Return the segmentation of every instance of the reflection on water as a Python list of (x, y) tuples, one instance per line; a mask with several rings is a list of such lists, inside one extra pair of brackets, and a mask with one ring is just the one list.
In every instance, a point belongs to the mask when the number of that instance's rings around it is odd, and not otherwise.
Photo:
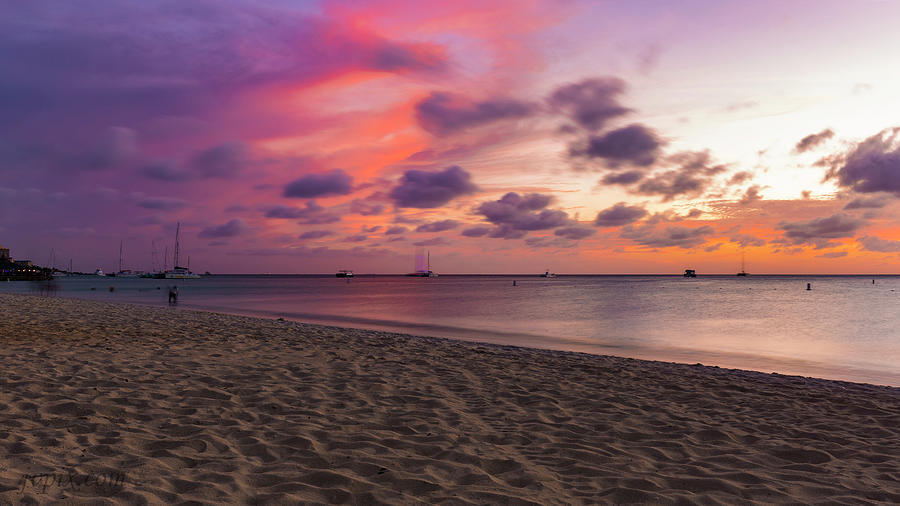
[[(718, 276), (690, 279), (662, 276), (564, 276), (554, 279), (499, 276), (443, 276), (439, 278), (357, 277), (349, 281), (332, 277), (272, 276), (217, 276), (194, 280), (161, 280), (98, 278), (64, 278), (54, 282), (60, 296), (165, 305), (169, 286), (179, 286), (179, 307), (236, 313), (498, 343), (687, 362), (896, 385), (900, 387), (900, 346), (899, 331), (900, 277), (865, 278), (861, 277)], [(0, 291), (25, 291), (19, 283), (4, 283)], [(806, 291), (808, 281), (814, 289)]]

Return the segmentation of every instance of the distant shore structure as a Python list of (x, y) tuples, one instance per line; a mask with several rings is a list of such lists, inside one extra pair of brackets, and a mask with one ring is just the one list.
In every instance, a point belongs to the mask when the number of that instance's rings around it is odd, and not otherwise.
[(336, 277), (341, 278), (350, 278), (354, 277), (354, 274), (352, 270), (339, 270), (335, 275)]
[(52, 273), (52, 269), (44, 267), (35, 266), (31, 260), (14, 260), (11, 255), (9, 249), (0, 246), (0, 280), (13, 281), (28, 280), (26, 281), (41, 280), (48, 280), (53, 279)]
[(697, 277), (696, 272), (694, 269), (685, 269), (683, 276), (686, 278), (695, 278)]

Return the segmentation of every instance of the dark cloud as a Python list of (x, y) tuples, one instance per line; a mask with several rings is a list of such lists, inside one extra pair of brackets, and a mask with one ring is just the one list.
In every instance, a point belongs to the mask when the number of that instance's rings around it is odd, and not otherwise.
[(435, 222), (423, 224), (419, 226), (415, 229), (415, 232), (423, 232), (427, 233), (432, 232), (440, 232), (457, 228), (460, 224), (457, 220), (448, 219)]
[(834, 132), (830, 129), (826, 129), (818, 133), (808, 135), (799, 141), (794, 148), (795, 153), (803, 153), (814, 149), (834, 136)]
[(418, 170), (409, 170), (404, 173), (397, 186), (392, 189), (389, 195), (394, 201), (397, 207), (430, 208), (440, 207), (454, 198), (476, 192), (479, 188), (471, 182), (469, 173), (458, 166), (451, 166), (442, 171), (436, 172), (429, 172)]
[(740, 205), (748, 205), (752, 203), (762, 199), (762, 196), (759, 194), (760, 186), (754, 185), (747, 189), (741, 198), (739, 202)]
[(630, 225), (622, 228), (621, 237), (632, 240), (641, 245), (653, 248), (678, 247), (686, 249), (692, 249), (705, 243), (708, 236), (714, 233), (713, 228), (707, 225), (694, 228), (670, 226), (660, 229), (650, 226), (635, 227)]
[(712, 182), (713, 177), (725, 171), (726, 166), (713, 163), (707, 150), (702, 152), (681, 152), (667, 157), (666, 164), (678, 165), (677, 168), (656, 174), (644, 180), (633, 192), (645, 195), (660, 195), (665, 202), (682, 195), (690, 197), (701, 195)]
[(479, 102), (472, 102), (460, 96), (442, 92), (434, 92), (416, 105), (416, 116), (419, 123), (424, 129), (436, 135), (442, 135), (469, 128), (487, 124), (504, 119), (512, 119), (526, 117), (537, 111), (535, 104), (507, 99), (497, 99)]
[(365, 226), (364, 224), (361, 228), (362, 233), (373, 233), (379, 231), (382, 227), (381, 225)]
[(848, 252), (844, 251), (840, 251), (842, 252), (829, 252), (821, 254), (815, 256), (822, 258), (839, 258), (844, 257), (848, 255)]
[(851, 189), (859, 193), (888, 192), (900, 197), (900, 149), (898, 139), (900, 128), (891, 128), (883, 131), (861, 142), (846, 156), (830, 159), (831, 169), (827, 172), (825, 180), (836, 179), (839, 186)]
[(596, 231), (590, 228), (581, 226), (567, 226), (559, 228), (554, 231), (554, 235), (572, 240), (580, 240), (594, 234)]
[(361, 234), (355, 234), (357, 235), (348, 236), (343, 239), (346, 242), (363, 242), (369, 239), (367, 235)]
[(522, 196), (511, 191), (498, 200), (483, 203), (475, 210), (492, 223), (504, 228), (502, 235), (496, 236), (492, 233), (490, 237), (500, 237), (509, 238), (513, 231), (528, 231), (550, 229), (568, 224), (568, 216), (564, 211), (544, 209), (552, 201), (549, 196), (533, 193)]
[(753, 177), (753, 173), (746, 171), (742, 171), (734, 174), (732, 176), (727, 183), (729, 185), (739, 185), (749, 180)]
[(179, 169), (172, 161), (155, 161), (145, 165), (140, 169), (140, 173), (146, 177), (157, 180), (174, 182), (187, 181), (192, 177), (189, 172)]
[(627, 114), (631, 110), (619, 104), (618, 99), (625, 89), (625, 82), (620, 79), (612, 77), (594, 78), (562, 86), (556, 89), (548, 99), (549, 104), (555, 109), (568, 115), (579, 125), (587, 130), (594, 131), (601, 129), (611, 119)]
[(180, 199), (161, 197), (157, 197), (153, 198), (147, 198), (138, 202), (139, 206), (147, 209), (164, 210), (174, 210), (182, 208), (189, 204), (185, 201)]
[(493, 238), (508, 239), (506, 240), (517, 239), (521, 239), (527, 235), (528, 231), (516, 228), (513, 226), (504, 224), (499, 226), (494, 227), (489, 231), (488, 237)]
[(625, 202), (621, 202), (599, 212), (594, 221), (594, 225), (600, 227), (616, 227), (626, 225), (637, 221), (647, 215), (647, 211), (643, 207), (635, 206), (628, 206)]
[(856, 198), (844, 206), (844, 210), (861, 209), (876, 209), (885, 207), (891, 200), (885, 195), (881, 195), (879, 196), (873, 196), (869, 197), (863, 196)]
[(601, 135), (595, 135), (589, 136), (585, 145), (572, 147), (570, 154), (595, 159), (602, 159), (611, 166), (615, 167), (626, 164), (644, 167), (652, 165), (657, 159), (660, 154), (660, 149), (663, 143), (654, 131), (641, 124), (633, 124), (625, 127), (613, 130)]
[(639, 171), (624, 171), (626, 172), (613, 173), (609, 173), (602, 178), (601, 183), (607, 185), (617, 184), (624, 185), (629, 185), (637, 182), (644, 177), (644, 173)]
[(863, 236), (857, 239), (857, 240), (865, 250), (879, 252), (900, 252), (900, 241), (882, 239), (875, 236)]
[(739, 233), (734, 235), (729, 238), (730, 241), (738, 244), (742, 247), (754, 247), (763, 246), (767, 244), (766, 240), (758, 237), (746, 234)]
[(334, 235), (335, 232), (328, 230), (313, 230), (304, 233), (299, 236), (299, 239), (316, 239)]
[(337, 222), (342, 218), (338, 215), (333, 213), (327, 212), (325, 208), (314, 201), (307, 201), (305, 208), (297, 208), (277, 205), (270, 208), (265, 212), (265, 216), (270, 218), (289, 219), (299, 219), (301, 224), (325, 224)]
[(385, 207), (383, 204), (375, 202), (371, 202), (360, 199), (352, 199), (350, 206), (350, 212), (366, 216), (376, 216), (382, 214)]
[(310, 198), (333, 195), (344, 195), (349, 194), (352, 190), (352, 177), (340, 169), (335, 169), (327, 173), (319, 174), (309, 174), (298, 179), (286, 185), (283, 193), (285, 197), (296, 198)]
[(465, 229), (460, 234), (467, 237), (482, 237), (488, 234), (493, 228), (489, 226), (476, 226)]
[(389, 227), (385, 232), (385, 235), (396, 235), (405, 233), (408, 230), (404, 227), (400, 226)]
[[(70, 157), (66, 162), (81, 170), (102, 170), (116, 168), (128, 162), (136, 156), (138, 152), (136, 132), (130, 128), (120, 127), (113, 127), (107, 129), (91, 146)], [(0, 90), (2, 90), (2, 83), (0, 83)]]
[(866, 222), (844, 214), (836, 214), (829, 217), (815, 219), (803, 222), (791, 222), (783, 221), (777, 226), (784, 231), (784, 239), (791, 244), (813, 244), (819, 249), (836, 244), (830, 239), (844, 238), (854, 236), (857, 230), (863, 226)]
[(696, 218), (703, 215), (704, 211), (694, 208), (689, 211), (684, 217), (684, 218), (691, 219)]
[(226, 208), (225, 212), (231, 213), (238, 212), (244, 212), (250, 210), (247, 206), (239, 204), (234, 204), (236, 205), (231, 205)]
[(200, 178), (214, 178), (229, 179), (235, 177), (244, 167), (247, 162), (247, 148), (243, 143), (231, 142), (212, 147), (199, 152), (191, 159), (190, 166)]
[(426, 246), (439, 245), (450, 244), (444, 237), (434, 237), (432, 238), (412, 243), (417, 246)]
[(248, 228), (247, 224), (241, 218), (235, 218), (222, 225), (209, 227), (201, 231), (197, 237), (212, 238), (234, 237), (243, 234)]

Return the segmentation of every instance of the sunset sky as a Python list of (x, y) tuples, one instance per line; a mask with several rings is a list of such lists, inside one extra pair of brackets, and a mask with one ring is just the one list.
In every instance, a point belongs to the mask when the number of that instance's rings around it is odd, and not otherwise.
[(428, 249), (438, 273), (676, 273), (690, 267), (701, 273), (735, 273), (744, 252), (750, 273), (897, 273), (900, 269), (900, 72), (892, 57), (900, 43), (900, 2), (878, 1), (650, 1), (336, 2), (273, 1), (1, 2), (0, 27), (0, 243), (16, 257), (46, 265), (54, 249), (58, 268), (73, 260), (75, 270), (117, 270), (120, 240), (125, 244), (126, 268), (149, 270), (154, 246), (160, 259), (173, 246), (176, 223), (181, 222), (182, 264), (190, 255), (192, 271), (222, 273), (330, 273), (342, 268), (364, 273), (400, 273), (412, 270), (416, 248)]

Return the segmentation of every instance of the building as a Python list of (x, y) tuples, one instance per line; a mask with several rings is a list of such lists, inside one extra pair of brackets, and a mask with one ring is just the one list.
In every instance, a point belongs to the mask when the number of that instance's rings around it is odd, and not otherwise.
[(10, 257), (9, 249), (8, 248), (4, 248), (0, 245), (0, 261), (5, 262), (11, 262), (12, 260)]
[(0, 280), (8, 280), (12, 281), (25, 280), (45, 280), (52, 279), (52, 270), (45, 268), (36, 266), (29, 260), (23, 260), (15, 261), (10, 255), (9, 249), (0, 247)]

